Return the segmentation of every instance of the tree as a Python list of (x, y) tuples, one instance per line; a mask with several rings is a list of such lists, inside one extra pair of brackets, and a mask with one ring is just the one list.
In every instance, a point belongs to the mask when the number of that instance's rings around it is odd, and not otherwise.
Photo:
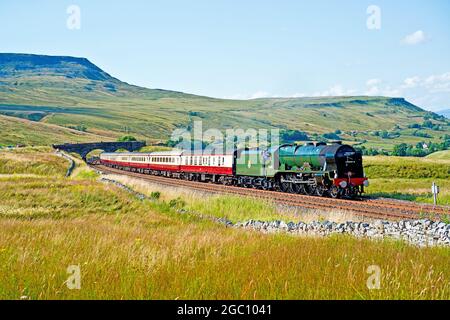
[(138, 140), (134, 137), (130, 135), (126, 135), (128, 136), (123, 136), (118, 139), (117, 141), (120, 142), (127, 142), (136, 141)]
[(389, 132), (385, 130), (384, 129), (381, 133), (381, 138), (386, 139), (390, 138)]
[(297, 130), (282, 130), (280, 133), (282, 143), (283, 142), (287, 142), (304, 141), (308, 141), (309, 139), (308, 135), (304, 132)]
[(326, 133), (322, 135), (323, 138), (331, 140), (340, 140), (341, 138), (338, 134), (334, 133)]
[(427, 120), (423, 122), (422, 127), (428, 128), (432, 129), (433, 127), (434, 126), (432, 121), (428, 120)]
[(407, 155), (408, 145), (405, 143), (404, 143), (394, 146), (393, 155), (396, 156), (405, 156)]

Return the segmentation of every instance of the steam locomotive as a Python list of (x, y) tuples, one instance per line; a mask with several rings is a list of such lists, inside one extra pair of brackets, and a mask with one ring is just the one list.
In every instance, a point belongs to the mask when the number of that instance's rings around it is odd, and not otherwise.
[(145, 174), (155, 175), (187, 180), (277, 191), (315, 196), (328, 196), (334, 198), (352, 198), (364, 193), (364, 188), (369, 186), (369, 182), (364, 173), (361, 153), (350, 146), (336, 142), (331, 144), (321, 143), (308, 143), (304, 145), (288, 144), (261, 149), (238, 149), (233, 152), (224, 154), (207, 154), (178, 150), (163, 152), (141, 153), (102, 153), (99, 160), (102, 165), (124, 170)]

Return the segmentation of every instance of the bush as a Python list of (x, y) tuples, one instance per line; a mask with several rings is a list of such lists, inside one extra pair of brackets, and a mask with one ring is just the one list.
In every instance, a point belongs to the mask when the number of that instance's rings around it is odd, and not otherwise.
[(127, 136), (123, 136), (118, 139), (117, 141), (120, 142), (126, 142), (137, 141), (137, 139), (135, 137), (128, 135)]
[(417, 130), (413, 132), (413, 136), (427, 138), (432, 138), (432, 136), (424, 132), (418, 131)]
[(151, 192), (150, 198), (151, 197), (153, 199), (158, 200), (160, 198), (161, 194), (160, 192), (156, 191), (155, 192)]
[(338, 134), (334, 133), (326, 133), (322, 135), (323, 138), (331, 140), (340, 140), (341, 138)]
[(180, 209), (186, 206), (186, 202), (179, 197), (178, 198), (170, 200), (169, 203), (169, 207), (173, 208)]
[(280, 133), (280, 137), (282, 142), (289, 142), (302, 141), (306, 141), (310, 140), (308, 135), (304, 132), (297, 130), (282, 130)]

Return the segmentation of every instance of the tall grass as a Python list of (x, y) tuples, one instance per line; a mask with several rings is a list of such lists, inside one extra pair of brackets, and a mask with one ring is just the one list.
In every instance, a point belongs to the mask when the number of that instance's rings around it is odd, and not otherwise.
[[(162, 191), (160, 202), (141, 201), (116, 186), (100, 183), (93, 179), (67, 179), (57, 176), (1, 176), (0, 232), (0, 299), (18, 299), (24, 296), (30, 299), (383, 299), (450, 299), (450, 270), (448, 266), (450, 248), (418, 248), (394, 241), (371, 241), (342, 236), (326, 238), (304, 238), (280, 234), (268, 235), (225, 227), (199, 218), (194, 214), (181, 214), (168, 204), (177, 195)], [(232, 207), (235, 198), (208, 197), (204, 204), (197, 204), (199, 210), (209, 210), (223, 214), (242, 208), (235, 217), (242, 218), (254, 209), (243, 200)], [(66, 285), (69, 275), (66, 268), (71, 265), (79, 265), (81, 272), (81, 290), (69, 290)], [(373, 264), (381, 268), (381, 290), (369, 290), (366, 285), (369, 275), (366, 270)], [(263, 203), (255, 210), (262, 213), (272, 205)], [(186, 199), (186, 206), (195, 206)]]
[(27, 148), (25, 149), (19, 149), (11, 151), (4, 151), (0, 152), (0, 174), (30, 174), (56, 176), (62, 176), (67, 172), (68, 162), (55, 155), (48, 152), (47, 148)]
[(150, 197), (156, 193), (158, 193), (160, 201), (167, 203), (180, 199), (183, 201), (183, 208), (189, 212), (220, 218), (225, 218), (233, 222), (240, 222), (252, 219), (270, 221), (274, 220), (297, 221), (307, 222), (321, 220), (346, 221), (353, 220), (359, 222), (360, 218), (350, 213), (337, 210), (306, 210), (302, 208), (295, 208), (278, 205), (272, 201), (266, 199), (262, 199), (229, 195), (216, 195), (188, 189), (164, 186), (132, 177), (120, 175), (108, 175), (108, 177), (124, 184)]
[[(123, 215), (119, 221), (115, 217), (93, 215), (64, 220), (42, 219), (35, 221), (21, 221), (13, 219), (0, 219), (2, 234), (0, 238), (0, 259), (5, 262), (0, 265), (0, 298), (16, 299), (24, 295), (32, 299), (381, 299), (450, 299), (450, 290), (448, 260), (450, 256), (449, 249), (433, 248), (420, 249), (393, 242), (374, 242), (346, 237), (316, 238), (299, 238), (282, 235), (265, 235), (226, 228), (205, 222), (193, 221), (181, 222), (175, 218), (159, 220), (141, 214)], [(65, 272), (69, 265), (79, 265), (81, 269), (81, 290), (69, 290), (64, 283), (69, 275)], [(370, 265), (378, 265), (381, 269), (381, 290), (368, 290), (366, 284), (368, 277), (367, 270)]]

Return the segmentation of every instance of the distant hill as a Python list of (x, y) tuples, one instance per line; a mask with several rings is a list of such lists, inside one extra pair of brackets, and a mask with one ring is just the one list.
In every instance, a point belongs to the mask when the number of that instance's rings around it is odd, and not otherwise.
[(437, 114), (441, 115), (447, 118), (448, 119), (450, 119), (450, 109), (447, 109), (439, 111), (438, 110)]
[(0, 54), (0, 76), (6, 78), (19, 78), (37, 76), (45, 77), (46, 76), (62, 76), (68, 78), (79, 78), (100, 81), (118, 81), (93, 64), (88, 59), (82, 58), (49, 56), (25, 54)]
[[(376, 148), (391, 148), (395, 144), (403, 142), (414, 144), (425, 139), (437, 141), (448, 131), (447, 121), (412, 104), (402, 98), (374, 97), (359, 96), (353, 97), (277, 98), (246, 100), (230, 100), (205, 97), (167, 90), (142, 88), (118, 80), (86, 59), (82, 58), (2, 53), (0, 57), (0, 114), (37, 123), (51, 124), (70, 129), (83, 128), (94, 140), (101, 136), (112, 140), (127, 133), (150, 142), (166, 141), (175, 128), (191, 128), (195, 120), (203, 120), (203, 129), (254, 128), (279, 128), (283, 130), (297, 130), (305, 132), (313, 139), (323, 139), (322, 134), (338, 132), (341, 138), (350, 143), (357, 143)], [(420, 129), (408, 128), (415, 124), (419, 126), (427, 119), (431, 119), (432, 123), (438, 130), (426, 127)], [(63, 139), (73, 140), (69, 134)], [(17, 137), (18, 143), (24, 138)], [(42, 143), (50, 143), (46, 138)], [(0, 144), (4, 142), (0, 135)]]

